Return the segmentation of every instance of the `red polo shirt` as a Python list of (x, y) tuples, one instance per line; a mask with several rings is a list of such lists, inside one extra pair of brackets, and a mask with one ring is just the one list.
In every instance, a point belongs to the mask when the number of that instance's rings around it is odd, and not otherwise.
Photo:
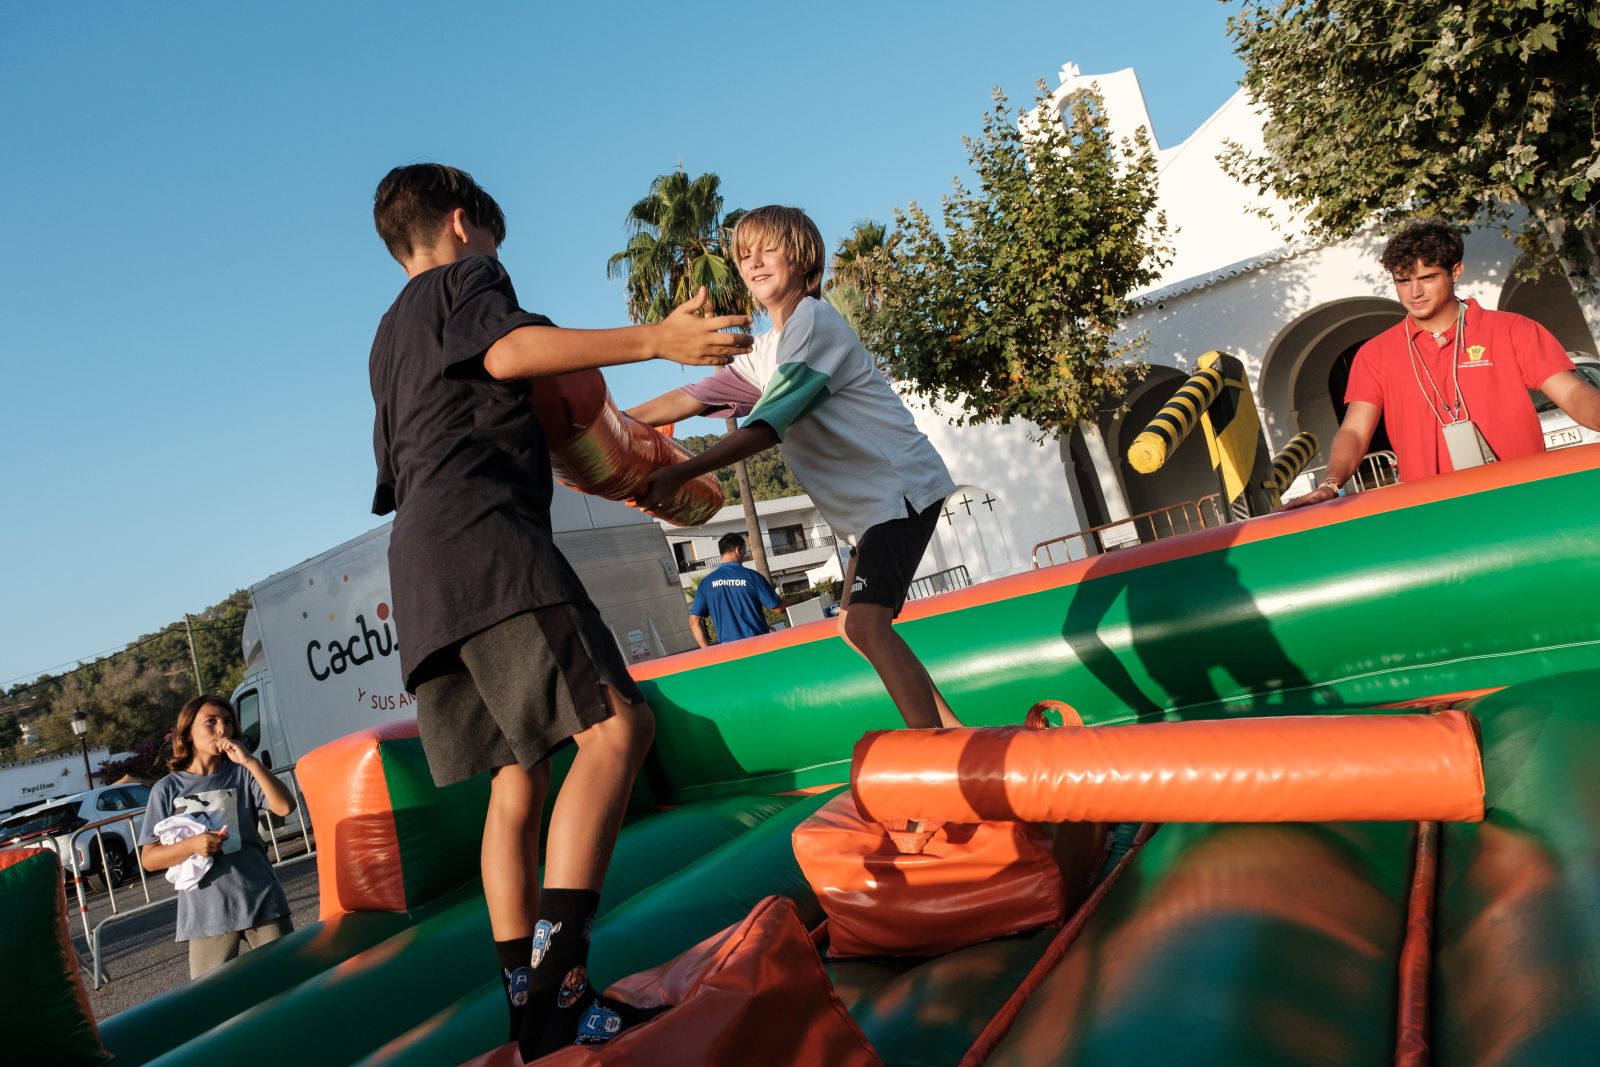
[(1467, 300), (1458, 379), (1452, 371), (1456, 325), (1452, 323), (1440, 343), (1409, 316), (1361, 346), (1354, 359), (1345, 397), (1346, 404), (1361, 401), (1379, 405), (1399, 464), (1400, 479), (1411, 480), (1453, 470), (1426, 375), (1414, 366), (1407, 340), (1409, 331), (1419, 355), (1446, 398), (1454, 401), (1456, 380), (1469, 413), (1498, 459), (1507, 460), (1544, 451), (1544, 441), (1538, 417), (1527, 390), (1536, 389), (1552, 375), (1574, 367), (1555, 337), (1537, 323), (1519, 314), (1482, 309), (1475, 300)]

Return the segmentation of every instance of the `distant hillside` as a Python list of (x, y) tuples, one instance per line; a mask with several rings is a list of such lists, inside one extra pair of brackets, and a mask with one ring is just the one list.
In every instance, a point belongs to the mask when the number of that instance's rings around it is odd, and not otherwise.
[[(754, 498), (759, 501), (797, 495), (805, 493), (777, 450), (773, 448), (751, 457), (746, 461)], [(726, 468), (716, 473), (723, 490), (725, 505), (739, 503), (740, 497), (734, 469)], [(722, 435), (703, 435), (678, 439), (692, 454), (699, 454), (722, 439)]]
[[(127, 649), (85, 666), (16, 686), (0, 697), (0, 762), (11, 762), (61, 751), (76, 751), (79, 745), (69, 726), (73, 711), (82, 710), (89, 718), (89, 743), (119, 751), (147, 750), (152, 756), (175, 721), (180, 705), (197, 693), (196, 660), (205, 690), (228, 694), (243, 676), (241, 631), (249, 600), (242, 589), (219, 603), (189, 616), (195, 655), (190, 654), (189, 633), (182, 618), (157, 632), (136, 638)], [(38, 741), (32, 745), (22, 745), (24, 724)]]

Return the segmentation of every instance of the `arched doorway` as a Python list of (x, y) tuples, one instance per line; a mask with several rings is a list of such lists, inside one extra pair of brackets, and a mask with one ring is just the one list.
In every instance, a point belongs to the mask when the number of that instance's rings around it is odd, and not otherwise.
[[(1351, 344), (1335, 358), (1328, 375), (1328, 396), (1333, 405), (1337, 421), (1342, 423), (1348, 407), (1344, 399), (1346, 394), (1352, 365), (1356, 354), (1366, 341), (1359, 341)], [(1392, 451), (1392, 446), (1388, 437), (1384, 419), (1380, 416), (1379, 421), (1368, 447), (1368, 452)], [(1331, 443), (1331, 438), (1323, 442), (1324, 448)]]
[(1343, 386), (1347, 382), (1349, 362), (1361, 344), (1398, 322), (1404, 311), (1395, 300), (1372, 297), (1361, 297), (1320, 305), (1285, 327), (1271, 343), (1263, 360), (1259, 393), (1265, 421), (1270, 428), (1269, 443), (1276, 450), (1299, 431), (1310, 431), (1317, 436), (1321, 449), (1311, 464), (1318, 467), (1326, 462), (1326, 451), (1344, 415)]

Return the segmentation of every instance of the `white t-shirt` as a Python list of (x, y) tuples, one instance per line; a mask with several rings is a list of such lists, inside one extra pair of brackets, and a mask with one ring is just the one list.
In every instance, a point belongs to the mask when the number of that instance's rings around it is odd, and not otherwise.
[(871, 526), (906, 517), (906, 503), (918, 512), (947, 497), (956, 488), (942, 459), (874, 364), (872, 357), (843, 318), (827, 303), (807, 296), (780, 329), (759, 334), (750, 353), (736, 357), (732, 369), (762, 392), (744, 424), (765, 423), (777, 433), (783, 456), (837, 536), (854, 545)]

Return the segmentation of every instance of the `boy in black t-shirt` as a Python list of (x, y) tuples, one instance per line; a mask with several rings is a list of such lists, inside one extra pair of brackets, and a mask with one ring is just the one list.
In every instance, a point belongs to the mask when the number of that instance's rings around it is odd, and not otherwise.
[[(605, 1041), (634, 1019), (590, 989), (586, 972), (590, 923), (634, 778), (653, 738), (653, 718), (604, 623), (553, 540), (550, 516), (552, 480), (545, 438), (528, 400), (528, 379), (661, 357), (688, 365), (721, 365), (751, 347), (748, 335), (718, 331), (749, 323), (747, 316), (702, 317), (704, 291), (658, 324), (607, 330), (566, 330), (522, 309), (496, 251), (506, 235), (502, 210), (464, 171), (431, 163), (396, 168), (378, 186), (373, 210), (378, 233), (410, 279), (379, 325), (368, 366), (375, 405), (374, 445), (378, 468), (374, 513), (397, 512), (388, 554), (403, 673), (416, 698), (419, 728), (434, 780), (442, 786), (487, 770), (493, 776), (481, 855), (485, 896), (511, 1014), (511, 1034), (528, 1060), (575, 1041)], [(571, 739), (579, 749), (554, 806), (546, 849), (545, 891), (538, 889), (539, 820), (549, 782), (548, 755)]]

